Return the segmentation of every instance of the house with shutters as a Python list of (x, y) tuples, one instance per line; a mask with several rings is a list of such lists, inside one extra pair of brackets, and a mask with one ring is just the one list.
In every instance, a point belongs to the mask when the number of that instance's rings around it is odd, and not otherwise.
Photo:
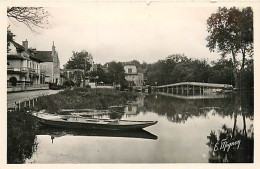
[(62, 82), (60, 76), (60, 63), (58, 53), (55, 48), (54, 43), (53, 41), (52, 50), (50, 51), (37, 51), (36, 55), (36, 59), (37, 58), (43, 61), (41, 64), (41, 66), (46, 67), (45, 83), (54, 83), (58, 85), (62, 85)]

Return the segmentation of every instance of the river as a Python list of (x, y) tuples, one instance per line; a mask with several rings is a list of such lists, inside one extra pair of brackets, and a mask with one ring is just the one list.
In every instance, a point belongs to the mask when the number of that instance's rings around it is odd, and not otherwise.
[[(192, 98), (156, 93), (150, 95), (148, 94), (139, 96), (136, 102), (126, 105), (124, 114), (116, 116), (118, 118), (130, 120), (157, 120), (157, 124), (140, 131), (125, 132), (107, 131), (66, 130), (43, 127), (35, 137), (36, 143), (30, 158), (26, 159), (26, 163), (197, 163), (220, 162), (253, 162), (254, 128), (254, 108), (253, 95), (240, 96), (240, 94), (209, 97), (198, 97)], [(103, 118), (109, 118), (106, 114)], [(115, 117), (110, 115), (110, 119)]]

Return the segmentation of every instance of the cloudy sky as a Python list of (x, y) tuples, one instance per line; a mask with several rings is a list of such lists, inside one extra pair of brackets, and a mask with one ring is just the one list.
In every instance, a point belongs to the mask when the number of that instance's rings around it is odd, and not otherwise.
[(179, 3), (153, 2), (149, 4), (142, 2), (89, 2), (87, 3), (60, 4), (46, 8), (51, 14), (49, 20), (50, 24), (49, 29), (38, 29), (39, 34), (34, 34), (25, 26), (9, 19), (8, 22), (11, 26), (11, 30), (16, 35), (15, 40), (21, 44), (26, 38), (29, 42), (29, 47), (37, 48), (37, 50), (51, 50), (53, 40), (61, 62), (61, 66), (67, 62), (72, 55), (72, 51), (78, 51), (85, 50), (92, 53), (95, 62), (103, 64), (111, 60), (122, 61), (129, 61), (134, 59), (151, 63), (163, 59), (172, 54), (184, 54), (191, 58), (207, 59), (208, 61), (220, 59), (219, 53), (210, 53), (206, 45), (206, 38), (207, 34), (206, 27), (206, 19), (213, 13), (217, 11), (218, 5), (191, 5), (187, 3)]

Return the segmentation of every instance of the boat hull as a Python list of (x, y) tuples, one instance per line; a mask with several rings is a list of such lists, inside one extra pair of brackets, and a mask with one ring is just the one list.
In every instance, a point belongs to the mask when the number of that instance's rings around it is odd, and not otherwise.
[(140, 130), (125, 130), (121, 131), (117, 130), (95, 130), (75, 129), (71, 129), (56, 127), (49, 126), (45, 125), (47, 126), (41, 126), (38, 131), (37, 135), (48, 135), (56, 137), (61, 137), (66, 135), (81, 136), (90, 136), (109, 137), (119, 137), (132, 138), (149, 139), (156, 140), (158, 137), (155, 135), (147, 131), (142, 129)]
[[(88, 123), (88, 122), (69, 121), (57, 119), (44, 119), (36, 116), (41, 123), (46, 125), (51, 126), (65, 128), (72, 128), (77, 129), (75, 128), (86, 129), (93, 129), (112, 130), (135, 130), (142, 129), (149, 126), (153, 125), (157, 123), (157, 121), (135, 121), (119, 120), (119, 123), (114, 123), (116, 124), (110, 123), (106, 123), (108, 124), (102, 123), (98, 123), (92, 122)], [(123, 123), (125, 124), (120, 124)]]

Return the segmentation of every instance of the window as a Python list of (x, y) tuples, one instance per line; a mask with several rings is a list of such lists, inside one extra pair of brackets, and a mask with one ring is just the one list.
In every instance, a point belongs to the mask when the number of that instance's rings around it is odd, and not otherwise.
[(132, 111), (132, 106), (130, 105), (128, 105), (128, 111)]
[(128, 73), (131, 74), (132, 73), (132, 69), (128, 69)]

